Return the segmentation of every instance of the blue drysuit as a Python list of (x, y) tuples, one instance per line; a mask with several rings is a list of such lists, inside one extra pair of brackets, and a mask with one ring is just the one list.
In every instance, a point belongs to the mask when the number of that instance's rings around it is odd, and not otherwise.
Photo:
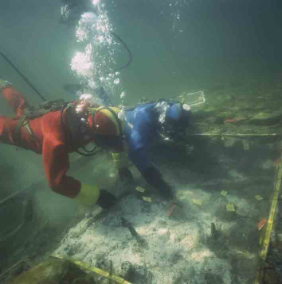
[[(182, 104), (178, 103), (174, 103), (171, 101), (161, 100), (157, 102), (139, 105), (133, 109), (125, 110), (125, 120), (124, 133), (125, 139), (129, 147), (128, 153), (129, 157), (141, 173), (144, 179), (153, 187), (161, 191), (163, 196), (168, 199), (172, 199), (174, 195), (169, 184), (166, 183), (158, 169), (152, 165), (147, 155), (147, 146), (160, 140), (160, 136), (159, 131), (161, 127), (160, 120), (160, 115), (164, 115), (168, 132), (170, 127), (175, 130), (180, 131), (184, 130), (188, 126), (191, 114), (190, 109), (187, 112), (187, 108), (183, 108)], [(121, 170), (120, 175), (131, 176), (131, 174), (127, 171)], [(160, 105), (156, 106), (160, 101)]]
[(126, 120), (125, 127), (124, 131), (125, 139), (129, 146), (129, 157), (140, 172), (142, 172), (151, 165), (150, 161), (147, 155), (147, 146), (156, 140), (159, 140), (159, 135), (157, 131), (158, 120), (158, 116), (155, 109), (156, 102), (153, 103), (143, 104), (133, 109), (126, 111), (125, 116)]

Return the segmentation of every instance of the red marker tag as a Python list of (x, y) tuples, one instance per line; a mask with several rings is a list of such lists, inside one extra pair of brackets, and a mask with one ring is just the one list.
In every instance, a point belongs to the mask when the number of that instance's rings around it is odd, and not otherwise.
[(267, 220), (268, 219), (264, 218), (258, 223), (257, 228), (258, 226), (258, 230), (260, 230), (264, 227), (267, 222)]
[(238, 118), (230, 119), (228, 118), (224, 120), (224, 124), (229, 123), (235, 123), (246, 119), (244, 118)]
[(168, 216), (171, 216), (175, 208), (176, 204), (172, 204), (172, 206), (168, 211)]
[(276, 159), (274, 161), (274, 166), (276, 166), (280, 165), (280, 161), (281, 163), (280, 158)]

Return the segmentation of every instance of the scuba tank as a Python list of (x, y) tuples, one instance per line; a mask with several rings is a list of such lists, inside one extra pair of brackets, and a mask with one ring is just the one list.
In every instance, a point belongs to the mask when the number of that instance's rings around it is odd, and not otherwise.
[[(14, 138), (17, 143), (20, 144), (21, 127), (25, 127), (35, 140), (37, 139), (35, 135), (29, 125), (29, 121), (36, 118), (40, 117), (50, 112), (61, 111), (60, 121), (63, 129), (65, 132), (66, 126), (63, 121), (63, 115), (65, 110), (67, 118), (69, 122), (70, 134), (70, 141), (72, 150), (84, 156), (92, 156), (101, 151), (96, 149), (98, 148), (96, 146), (89, 150), (84, 146), (81, 146), (82, 139), (86, 141), (91, 139), (87, 123), (87, 117), (83, 114), (78, 114), (75, 108), (71, 102), (66, 102), (62, 99), (57, 99), (43, 102), (36, 106), (31, 106), (23, 111), (23, 115), (19, 119), (18, 124), (15, 130), (14, 134)], [(83, 151), (79, 150), (81, 147)]]

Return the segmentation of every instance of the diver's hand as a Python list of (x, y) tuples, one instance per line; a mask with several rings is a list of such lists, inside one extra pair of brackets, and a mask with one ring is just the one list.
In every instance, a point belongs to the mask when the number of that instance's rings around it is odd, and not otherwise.
[(126, 167), (121, 167), (123, 168), (118, 169), (118, 172), (120, 180), (123, 182), (133, 183), (134, 179), (132, 174), (130, 170)]
[(151, 166), (146, 169), (146, 170), (142, 172), (142, 175), (147, 182), (152, 186), (157, 189), (160, 193), (165, 199), (170, 200), (174, 198), (174, 195), (170, 185), (165, 181), (163, 179), (161, 173), (153, 166)]
[(0, 77), (0, 91), (1, 91), (6, 88), (10, 86), (11, 86), (13, 85), (9, 82)]
[(163, 180), (163, 184), (158, 188), (157, 188), (164, 199), (165, 198), (167, 200), (171, 200), (175, 198), (175, 197), (173, 193), (172, 189), (170, 185), (164, 181)]
[(112, 207), (116, 204), (117, 200), (117, 199), (113, 194), (108, 191), (104, 189), (101, 189), (100, 191), (100, 195), (98, 200), (97, 203), (100, 206), (104, 209), (108, 209)]

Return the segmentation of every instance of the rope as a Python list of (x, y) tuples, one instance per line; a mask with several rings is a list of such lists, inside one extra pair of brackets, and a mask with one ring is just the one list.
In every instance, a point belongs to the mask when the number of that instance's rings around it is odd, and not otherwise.
[[(125, 280), (120, 277), (119, 277), (101, 269), (94, 267), (86, 263), (68, 258), (68, 260), (69, 260), (83, 269), (86, 270), (93, 272), (99, 275), (103, 276), (108, 279), (112, 280), (117, 283), (122, 284), (132, 284), (132, 283)], [(58, 255), (52, 254), (51, 256), (55, 258), (64, 259), (63, 257)]]
[(1, 52), (0, 53), (0, 54), (13, 68), (21, 77), (36, 93), (43, 101), (46, 101), (45, 97), (42, 95), (41, 94), (34, 86), (23, 74), (11, 61), (8, 57)]

